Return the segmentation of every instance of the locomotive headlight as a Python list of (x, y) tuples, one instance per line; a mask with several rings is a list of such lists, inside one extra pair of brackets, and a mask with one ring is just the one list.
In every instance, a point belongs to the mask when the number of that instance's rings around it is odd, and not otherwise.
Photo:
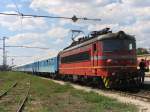
[(114, 73), (113, 71), (112, 76), (116, 75), (115, 71)]
[(107, 59), (107, 63), (112, 63), (112, 59)]
[(118, 64), (118, 60), (111, 59), (107, 59), (106, 63), (107, 62), (108, 64), (112, 63), (110, 64)]

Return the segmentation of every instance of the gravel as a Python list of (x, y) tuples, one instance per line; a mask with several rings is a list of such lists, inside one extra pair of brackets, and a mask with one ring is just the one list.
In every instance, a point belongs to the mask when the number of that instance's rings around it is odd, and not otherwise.
[[(99, 89), (94, 89), (90, 87), (87, 87), (75, 84), (70, 84), (75, 88), (81, 90), (87, 91), (88, 92), (92, 91), (98, 93), (98, 94), (106, 96), (112, 98), (116, 99), (120, 102), (129, 104), (133, 104), (137, 106), (139, 108), (139, 112), (150, 112), (150, 103), (148, 102), (142, 101), (138, 99), (133, 98), (125, 96), (120, 95), (122, 94), (116, 93), (109, 93), (111, 92), (105, 93), (107, 92)], [(55, 81), (53, 82), (63, 85), (66, 83), (62, 81), (59, 81), (55, 80), (44, 78), (43, 79)], [(145, 83), (149, 83), (150, 85), (150, 78), (145, 78)]]

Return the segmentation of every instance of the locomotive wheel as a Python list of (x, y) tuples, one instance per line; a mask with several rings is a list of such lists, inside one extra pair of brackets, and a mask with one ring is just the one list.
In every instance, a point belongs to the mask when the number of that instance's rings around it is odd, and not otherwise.
[(97, 85), (100, 89), (104, 89), (105, 87), (103, 80), (101, 77), (98, 77), (98, 84)]

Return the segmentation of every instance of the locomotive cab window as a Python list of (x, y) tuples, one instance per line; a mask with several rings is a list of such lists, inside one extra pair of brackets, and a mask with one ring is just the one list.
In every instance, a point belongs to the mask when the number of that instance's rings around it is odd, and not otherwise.
[(134, 49), (135, 47), (135, 41), (134, 40), (130, 40), (124, 39), (125, 40), (119, 39), (111, 39), (107, 40), (104, 40), (103, 43), (103, 51), (106, 52), (114, 52), (124, 50), (129, 51)]

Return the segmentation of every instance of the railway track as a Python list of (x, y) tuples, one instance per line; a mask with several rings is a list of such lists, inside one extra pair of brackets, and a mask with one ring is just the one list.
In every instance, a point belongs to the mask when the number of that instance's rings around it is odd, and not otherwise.
[(132, 95), (136, 97), (142, 98), (142, 99), (147, 101), (150, 102), (150, 91), (140, 91), (139, 93), (133, 94)]
[(16, 82), (12, 84), (10, 88), (9, 88), (1, 94), (0, 95), (0, 99), (5, 95), (14, 87), (17, 85), (17, 82)]
[(13, 83), (11, 87), (3, 93), (0, 96), (0, 107), (4, 110), (2, 111), (13, 112), (20, 112), (22, 111), (25, 104), (27, 100), (29, 94), (30, 88), (30, 81), (24, 81), (26, 80), (18, 82)]
[(133, 93), (131, 92), (115, 91), (111, 91), (109, 92), (118, 93), (123, 96), (129, 97), (140, 100), (148, 102), (150, 102), (150, 91), (146, 91), (142, 90), (141, 91)]

